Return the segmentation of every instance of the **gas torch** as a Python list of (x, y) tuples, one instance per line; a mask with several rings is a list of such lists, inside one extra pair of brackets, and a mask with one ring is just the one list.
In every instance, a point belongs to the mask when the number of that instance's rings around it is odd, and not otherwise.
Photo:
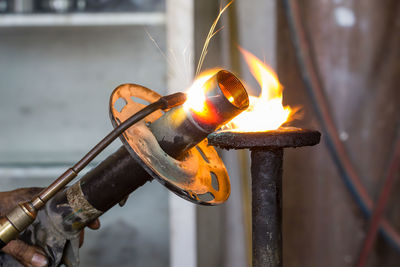
[[(78, 237), (80, 232), (85, 226), (122, 201), (131, 193), (148, 181), (155, 179), (179, 196), (196, 204), (215, 205), (226, 201), (230, 193), (230, 184), (228, 174), (222, 161), (213, 147), (208, 145), (206, 137), (249, 107), (248, 95), (240, 80), (233, 74), (225, 70), (220, 70), (201, 84), (199, 92), (203, 100), (201, 106), (194, 109), (186, 105), (182, 106), (186, 99), (186, 94), (180, 93), (162, 97), (157, 93), (145, 87), (134, 84), (125, 84), (116, 88), (111, 95), (109, 108), (111, 120), (115, 129), (94, 147), (88, 154), (30, 201), (18, 205), (10, 212), (0, 219), (0, 249), (20, 235), (29, 235), (30, 243), (42, 247), (49, 256), (51, 266), (58, 266), (66, 252), (65, 247)], [(69, 188), (64, 187), (74, 179), (83, 168), (117, 137), (124, 143), (121, 147)], [(73, 256), (69, 258), (70, 266), (77, 266), (77, 248), (72, 248)], [(26, 232), (39, 230), (46, 233), (32, 239), (33, 235)], [(147, 106), (136, 101), (138, 98), (149, 103)], [(35, 229), (30, 229), (33, 224)]]

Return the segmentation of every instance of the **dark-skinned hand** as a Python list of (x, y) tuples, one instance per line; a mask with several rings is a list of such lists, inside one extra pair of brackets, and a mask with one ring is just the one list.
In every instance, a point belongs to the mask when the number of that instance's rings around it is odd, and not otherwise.
[[(22, 264), (27, 267), (43, 267), (48, 265), (48, 260), (44, 252), (41, 248), (34, 246), (29, 245), (22, 241), (17, 239), (10, 242), (2, 249), (3, 252), (9, 254), (17, 260)], [(30, 200), (42, 190), (42, 188), (22, 188), (11, 191), (5, 192), (0, 192), (0, 216), (4, 216), (8, 212), (14, 208), (18, 203), (28, 201)], [(87, 226), (91, 229), (97, 229), (101, 226), (99, 220), (96, 220)], [(84, 237), (84, 231), (82, 231), (80, 235), (80, 247), (83, 243)]]

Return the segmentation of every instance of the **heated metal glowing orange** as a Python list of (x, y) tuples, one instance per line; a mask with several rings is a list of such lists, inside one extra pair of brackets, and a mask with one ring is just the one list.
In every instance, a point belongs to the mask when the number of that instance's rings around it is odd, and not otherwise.
[(205, 107), (206, 109), (205, 101), (206, 97), (205, 92), (207, 88), (203, 88), (206, 86), (206, 82), (220, 70), (219, 68), (215, 68), (204, 71), (199, 75), (196, 78), (186, 93), (187, 95), (187, 100), (184, 104), (184, 110), (191, 110), (199, 114), (206, 112)]

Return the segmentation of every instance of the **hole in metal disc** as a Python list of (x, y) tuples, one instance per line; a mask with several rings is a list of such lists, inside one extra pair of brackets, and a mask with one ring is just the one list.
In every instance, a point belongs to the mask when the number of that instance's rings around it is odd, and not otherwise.
[(190, 191), (186, 192), (187, 191), (183, 191), (183, 193), (193, 199), (198, 200), (199, 200), (199, 199), (196, 193), (194, 193)]
[(202, 149), (198, 146), (196, 146), (196, 148), (204, 160), (208, 163), (210, 163), (208, 159)]
[(217, 191), (219, 191), (219, 183), (217, 177), (217, 176), (214, 172), (210, 171), (211, 177), (212, 187)]
[(127, 103), (125, 99), (121, 98), (120, 98), (116, 100), (114, 104), (114, 108), (119, 112), (121, 112), (124, 107), (125, 107)]
[(135, 102), (140, 104), (147, 105), (149, 104), (149, 102), (145, 100), (138, 97), (132, 96), (131, 95), (131, 99)]
[(215, 199), (214, 195), (210, 192), (208, 192), (204, 194), (198, 194), (198, 198), (202, 201), (207, 202), (211, 201)]

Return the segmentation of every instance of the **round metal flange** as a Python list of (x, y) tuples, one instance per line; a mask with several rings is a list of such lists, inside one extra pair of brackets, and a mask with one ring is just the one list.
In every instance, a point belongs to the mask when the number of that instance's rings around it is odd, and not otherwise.
[[(120, 137), (125, 146), (133, 157), (152, 177), (156, 179), (179, 196), (197, 204), (210, 205), (216, 205), (224, 202), (228, 199), (230, 192), (230, 184), (228, 174), (222, 161), (213, 147), (209, 146), (206, 139), (187, 152), (182, 159), (178, 160), (170, 156), (160, 147), (158, 142), (148, 126), (163, 115), (162, 111), (157, 111), (148, 116), (143, 120), (132, 126), (126, 131)], [(155, 92), (145, 87), (134, 84), (125, 84), (116, 88), (113, 92), (110, 99), (110, 115), (114, 128), (150, 103), (157, 101), (161, 96)]]
[(294, 127), (281, 127), (277, 129), (261, 132), (239, 132), (227, 130), (219, 131), (208, 135), (208, 140), (210, 145), (216, 146), (227, 149), (240, 149), (275, 148), (298, 147), (307, 146), (312, 146), (318, 144), (320, 141), (321, 135), (319, 131), (298, 128)]

